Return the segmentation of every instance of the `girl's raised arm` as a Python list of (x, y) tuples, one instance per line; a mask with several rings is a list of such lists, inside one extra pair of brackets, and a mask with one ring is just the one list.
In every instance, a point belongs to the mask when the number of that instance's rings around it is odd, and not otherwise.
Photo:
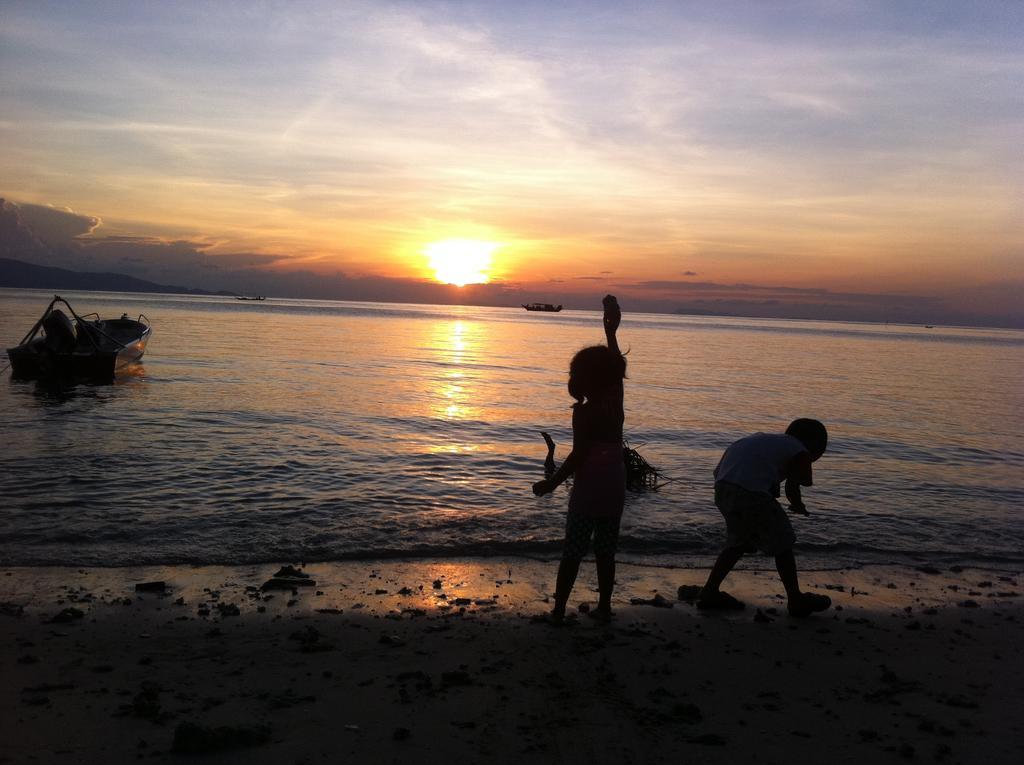
[(621, 310), (615, 297), (609, 294), (603, 298), (604, 314), (603, 321), (608, 347), (616, 353), (620, 353), (616, 336), (616, 332), (621, 321)]

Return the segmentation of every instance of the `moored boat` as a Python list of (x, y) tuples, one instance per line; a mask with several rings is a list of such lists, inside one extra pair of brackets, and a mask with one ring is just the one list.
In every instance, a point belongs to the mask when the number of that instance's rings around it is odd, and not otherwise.
[(528, 311), (553, 312), (558, 312), (562, 310), (563, 307), (560, 303), (558, 306), (548, 303), (536, 303), (524, 304), (521, 306)]
[[(100, 319), (98, 314), (78, 315), (67, 301), (56, 294), (42, 316), (18, 345), (7, 349), (14, 379), (73, 379), (112, 380), (119, 369), (141, 359), (152, 331), (148, 318), (141, 314), (138, 319), (129, 319), (126, 313), (116, 319)], [(62, 303), (71, 315), (56, 307), (56, 303)]]

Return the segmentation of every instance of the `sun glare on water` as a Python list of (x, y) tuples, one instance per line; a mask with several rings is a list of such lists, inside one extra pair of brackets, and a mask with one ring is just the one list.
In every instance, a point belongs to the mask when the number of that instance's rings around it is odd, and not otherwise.
[(439, 282), (460, 286), (488, 282), (492, 254), (502, 245), (498, 243), (477, 240), (459, 239), (452, 239), (432, 243), (426, 246), (424, 251), (429, 260), (429, 264)]

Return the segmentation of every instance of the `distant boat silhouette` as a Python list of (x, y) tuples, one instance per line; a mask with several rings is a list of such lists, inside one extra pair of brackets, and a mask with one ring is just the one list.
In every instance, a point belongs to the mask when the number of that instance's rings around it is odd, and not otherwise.
[(262, 301), (266, 299), (265, 296), (236, 296), (236, 300), (243, 300), (247, 301), (251, 300), (258, 301)]
[(562, 310), (563, 306), (560, 304), (556, 306), (548, 303), (538, 303), (534, 303), (526, 304), (522, 304), (522, 307), (528, 311), (553, 312), (558, 312)]

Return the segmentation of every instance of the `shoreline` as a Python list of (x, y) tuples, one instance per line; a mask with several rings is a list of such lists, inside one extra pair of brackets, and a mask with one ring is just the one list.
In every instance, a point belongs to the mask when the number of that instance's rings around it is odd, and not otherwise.
[[(0, 762), (196, 761), (174, 752), (195, 745), (221, 762), (321, 762), (346, 757), (358, 762), (404, 762), (419, 758), (457, 762), (672, 762), (681, 756), (700, 762), (821, 762), (823, 747), (841, 761), (1011, 762), (1024, 756), (1024, 638), (1023, 574), (965, 567), (958, 571), (887, 566), (801, 572), (802, 587), (831, 595), (834, 608), (804, 620), (789, 618), (774, 571), (736, 571), (724, 587), (748, 604), (744, 611), (707, 613), (676, 599), (676, 587), (702, 583), (704, 569), (661, 569), (619, 564), (612, 623), (601, 626), (577, 611), (578, 603), (597, 601), (594, 565), (585, 561), (569, 607), (577, 616), (561, 629), (534, 620), (549, 609), (556, 565), (542, 560), (466, 559), (311, 562), (304, 569), (317, 583), (261, 592), (279, 566), (0, 567), (0, 667), (6, 679), (0, 697)], [(164, 592), (136, 592), (135, 584), (165, 581)], [(672, 608), (645, 604), (660, 595)]]
[[(522, 561), (524, 565), (548, 565), (557, 567), (561, 552), (560, 542), (559, 549), (550, 555), (539, 553), (485, 553), (453, 551), (449, 554), (433, 552), (422, 554), (400, 552), (321, 558), (298, 557), (237, 561), (187, 561), (106, 563), (0, 562), (0, 577), (6, 571), (20, 570), (113, 571), (160, 569), (257, 569), (280, 565), (342, 567), (353, 566), (410, 565), (465, 561), (499, 564), (503, 561)], [(944, 574), (954, 574), (965, 569), (990, 572), (994, 575), (1024, 573), (1024, 559), (987, 555), (967, 556), (950, 553), (918, 553), (868, 559), (825, 561), (831, 554), (802, 551), (796, 548), (799, 572), (855, 571), (880, 568), (906, 569), (910, 571), (937, 571)], [(642, 556), (617, 553), (618, 565), (638, 568), (680, 572), (709, 571), (718, 554), (717, 550), (684, 555), (672, 554)], [(772, 556), (758, 553), (744, 556), (735, 567), (735, 571), (755, 572), (775, 572)], [(584, 558), (584, 564), (593, 565), (594, 559), (592, 553)]]

